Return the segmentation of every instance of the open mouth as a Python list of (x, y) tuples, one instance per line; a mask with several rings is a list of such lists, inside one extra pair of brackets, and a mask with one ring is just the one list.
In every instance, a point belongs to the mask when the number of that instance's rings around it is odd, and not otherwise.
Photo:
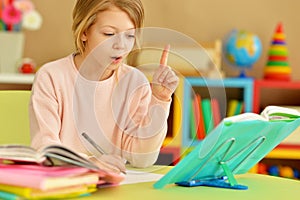
[(122, 56), (115, 56), (111, 57), (113, 61), (113, 63), (117, 63), (121, 62), (122, 58)]

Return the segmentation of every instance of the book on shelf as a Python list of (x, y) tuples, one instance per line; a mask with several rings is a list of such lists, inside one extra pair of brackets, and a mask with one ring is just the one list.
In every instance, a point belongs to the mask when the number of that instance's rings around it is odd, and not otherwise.
[(243, 110), (244, 110), (243, 106), (244, 107), (243, 101), (238, 101), (238, 103), (234, 113), (234, 115), (238, 115), (244, 112)]
[(208, 133), (216, 126), (222, 121), (219, 104), (218, 100), (214, 98), (210, 99), (208, 98), (202, 99), (199, 93), (195, 94), (193, 98), (191, 98), (190, 107), (190, 128), (191, 138), (193, 139), (195, 138), (199, 140), (203, 140)]
[(204, 138), (205, 136), (205, 128), (202, 110), (201, 99), (200, 95), (199, 94), (195, 94), (194, 98), (191, 99), (190, 106), (190, 128), (191, 138), (200, 140)]
[(199, 139), (198, 138), (198, 136), (197, 132), (199, 127), (200, 119), (200, 110), (198, 100), (196, 95), (195, 95), (192, 101), (193, 103), (193, 112), (194, 116), (195, 130), (195, 138)]
[(202, 99), (202, 109), (204, 122), (206, 135), (208, 134), (213, 130), (214, 126), (214, 120), (212, 110), (211, 99), (205, 98), (206, 99)]
[(243, 101), (242, 101), (235, 99), (230, 99), (228, 103), (227, 116), (228, 117), (241, 114), (241, 112), (242, 114), (244, 109), (244, 105)]
[(211, 101), (212, 113), (213, 117), (214, 127), (216, 127), (221, 121), (222, 120), (221, 115), (220, 106), (218, 100), (216, 98), (212, 98)]
[(227, 117), (234, 116), (235, 111), (238, 103), (238, 100), (234, 99), (230, 99), (228, 102), (227, 107), (227, 111), (226, 115)]
[(205, 130), (204, 119), (202, 105), (202, 99), (200, 95), (201, 94), (196, 94), (195, 97), (195, 106), (197, 106), (198, 112), (199, 113), (198, 116), (199, 117), (197, 131), (197, 137), (200, 141), (201, 140), (205, 138), (205, 133), (206, 135)]
[(195, 113), (196, 113), (194, 106), (194, 99), (191, 99), (190, 102), (190, 113), (189, 111), (190, 115), (190, 135), (191, 139), (196, 139), (197, 135), (196, 134), (196, 123), (197, 125)]

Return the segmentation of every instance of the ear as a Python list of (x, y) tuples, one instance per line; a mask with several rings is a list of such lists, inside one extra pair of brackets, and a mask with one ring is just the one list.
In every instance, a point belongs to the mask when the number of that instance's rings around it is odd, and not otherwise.
[(84, 31), (81, 36), (80, 39), (84, 42), (88, 41), (87, 40), (87, 36), (86, 31)]

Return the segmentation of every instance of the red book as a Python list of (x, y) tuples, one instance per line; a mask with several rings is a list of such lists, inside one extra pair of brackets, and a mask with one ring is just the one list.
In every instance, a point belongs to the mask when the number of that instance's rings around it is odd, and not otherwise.
[(217, 99), (213, 98), (214, 99), (211, 99), (212, 110), (214, 122), (214, 126), (216, 126), (220, 123), (222, 119), (221, 118), (220, 108), (219, 103)]
[(197, 105), (198, 114), (196, 115), (198, 115), (197, 132), (197, 137), (200, 141), (201, 140), (205, 138), (205, 126), (203, 116), (201, 97), (200, 94), (196, 94), (195, 97), (195, 105)]

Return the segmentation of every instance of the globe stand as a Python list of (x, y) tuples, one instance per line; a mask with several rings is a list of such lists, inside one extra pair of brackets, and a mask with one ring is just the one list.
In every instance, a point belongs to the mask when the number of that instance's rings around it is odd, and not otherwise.
[(244, 70), (240, 70), (240, 73), (238, 77), (241, 78), (248, 78), (248, 76), (246, 74), (246, 70), (242, 69)]
[(253, 79), (253, 77), (246, 75), (246, 69), (242, 69), (241, 68), (240, 73), (237, 77), (239, 78), (246, 79)]
[(224, 55), (226, 59), (224, 60), (228, 61), (229, 65), (233, 65), (237, 67), (239, 69), (240, 73), (238, 77), (241, 78), (249, 78), (246, 74), (244, 68), (247, 69), (251, 69), (253, 64), (258, 60), (261, 54), (262, 50), (262, 45), (258, 36), (250, 32), (249, 32), (242, 30), (237, 30), (235, 29), (230, 32), (226, 38), (224, 43), (223, 48)]

